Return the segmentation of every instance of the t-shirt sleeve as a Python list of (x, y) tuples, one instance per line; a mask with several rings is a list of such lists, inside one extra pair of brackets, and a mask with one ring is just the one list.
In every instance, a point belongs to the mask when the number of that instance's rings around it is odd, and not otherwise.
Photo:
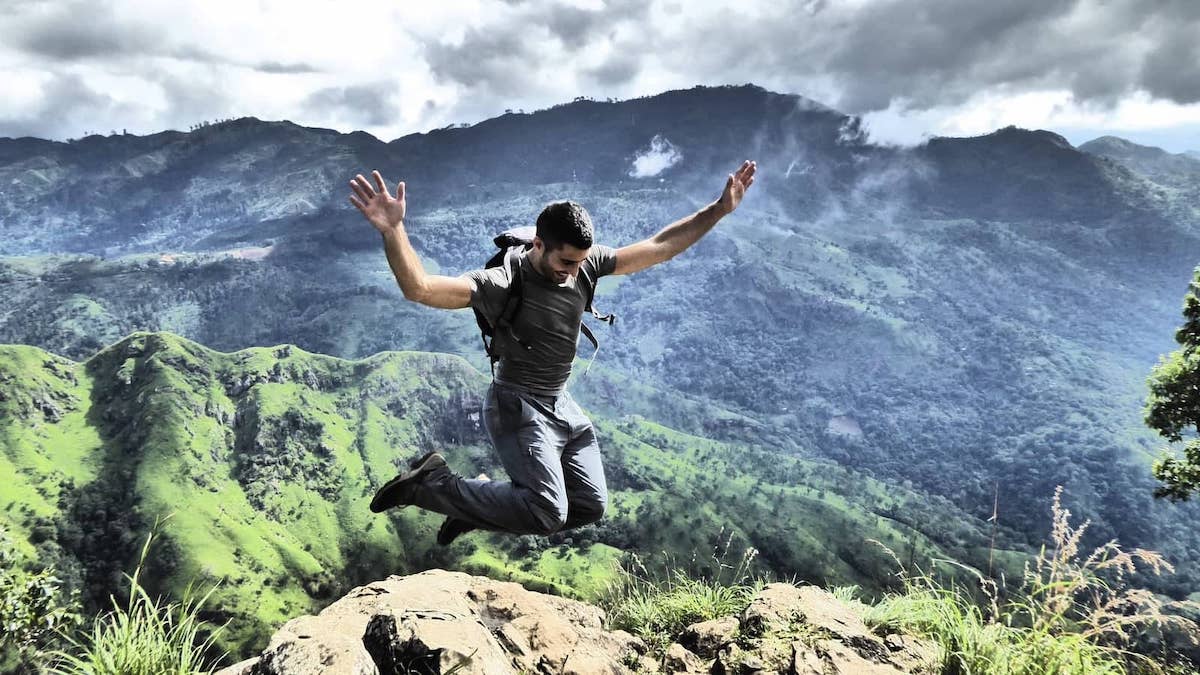
[(507, 298), (507, 293), (510, 283), (510, 276), (508, 265), (502, 265), (497, 267), (475, 270), (462, 274), (461, 277), (468, 279), (472, 285), (470, 304), (472, 308), (479, 310), (490, 323), (494, 324), (502, 311)]
[(612, 247), (603, 245), (594, 245), (589, 254), (589, 260), (596, 271), (597, 278), (612, 274), (615, 270), (616, 266), (616, 249)]

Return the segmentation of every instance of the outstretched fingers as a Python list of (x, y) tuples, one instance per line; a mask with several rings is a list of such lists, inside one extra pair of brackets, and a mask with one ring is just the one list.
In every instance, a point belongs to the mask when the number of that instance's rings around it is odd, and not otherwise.
[(391, 196), (381, 174), (378, 170), (372, 172), (379, 193), (384, 195), (390, 199)]
[(364, 204), (370, 201), (376, 195), (375, 191), (362, 175), (358, 174), (351, 182), (351, 187), (355, 194)]
[(747, 159), (739, 168), (736, 175), (739, 181), (744, 182), (752, 178), (756, 170), (756, 162)]
[(743, 191), (752, 185), (756, 169), (756, 163), (747, 159), (739, 169), (735, 177), (736, 182), (739, 184)]

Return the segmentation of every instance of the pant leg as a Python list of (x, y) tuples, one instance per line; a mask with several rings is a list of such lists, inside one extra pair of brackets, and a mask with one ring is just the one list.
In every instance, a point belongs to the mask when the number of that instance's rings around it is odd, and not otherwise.
[(522, 534), (549, 534), (561, 528), (568, 515), (567, 493), (560, 454), (568, 439), (568, 430), (548, 416), (543, 408), (512, 389), (492, 384), (484, 404), (484, 424), (511, 481), (485, 481), (463, 478), (447, 471), (429, 479), (416, 491), (415, 503), (422, 508), (464, 520), (480, 528)]
[(568, 517), (561, 530), (568, 530), (598, 521), (602, 518), (607, 506), (608, 494), (597, 435), (591, 421), (569, 394), (565, 394), (562, 417), (570, 423), (571, 437), (563, 451), (562, 461), (568, 504)]

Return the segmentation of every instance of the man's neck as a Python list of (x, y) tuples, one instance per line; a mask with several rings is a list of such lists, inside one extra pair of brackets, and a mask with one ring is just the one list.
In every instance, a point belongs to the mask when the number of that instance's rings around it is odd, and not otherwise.
[(574, 286), (575, 282), (575, 277), (568, 277), (567, 281), (562, 283), (558, 283), (550, 276), (548, 276), (542, 271), (544, 259), (544, 252), (540, 252), (536, 247), (528, 251), (526, 255), (532, 269), (539, 279), (549, 285), (564, 288), (569, 288)]
[(545, 276), (541, 272), (543, 257), (540, 251), (535, 247), (527, 250), (526, 256), (532, 268), (540, 277), (545, 278)]

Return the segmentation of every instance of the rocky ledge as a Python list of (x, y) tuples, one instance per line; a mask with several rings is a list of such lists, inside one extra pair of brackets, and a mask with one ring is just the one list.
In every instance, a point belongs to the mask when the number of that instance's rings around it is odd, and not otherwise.
[(740, 616), (724, 617), (690, 626), (663, 654), (654, 654), (641, 639), (623, 631), (605, 631), (603, 611), (585, 603), (529, 591), (517, 584), (462, 573), (434, 570), (403, 577), (393, 577), (355, 589), (316, 616), (297, 617), (280, 628), (263, 654), (220, 671), (216, 675), (291, 675), (323, 673), (353, 675), (446, 674), (513, 675), (527, 673), (574, 675), (645, 673), (731, 674), (774, 673), (801, 675), (935, 673), (936, 650), (906, 635), (874, 635), (853, 609), (817, 587), (774, 583), (765, 587)]

